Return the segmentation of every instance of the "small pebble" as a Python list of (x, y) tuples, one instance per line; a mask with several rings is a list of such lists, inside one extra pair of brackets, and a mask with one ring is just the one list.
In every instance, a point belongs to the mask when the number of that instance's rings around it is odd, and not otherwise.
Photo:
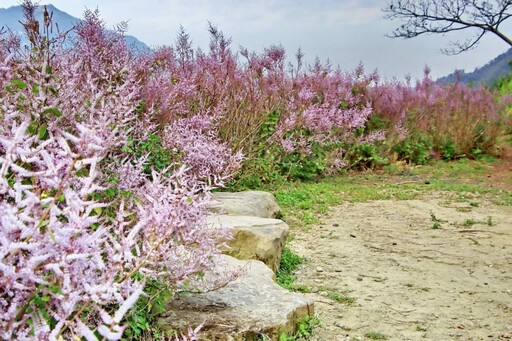
[(336, 267), (335, 272), (341, 272), (344, 271), (340, 268), (337, 268)]
[(322, 267), (318, 266), (316, 269), (317, 272), (323, 272), (324, 271)]
[(350, 328), (349, 328), (340, 322), (335, 322), (334, 324), (335, 326), (344, 330), (350, 330)]
[(314, 287), (311, 289), (311, 293), (315, 293), (319, 292), (319, 288), (318, 287)]

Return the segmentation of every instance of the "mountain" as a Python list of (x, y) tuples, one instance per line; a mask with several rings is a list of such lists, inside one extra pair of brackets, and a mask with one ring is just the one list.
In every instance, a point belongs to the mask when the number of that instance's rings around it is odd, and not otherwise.
[[(21, 6), (14, 6), (9, 8), (0, 8), (0, 27), (9, 28), (9, 29), (22, 37), (22, 45), (28, 45), (28, 41), (24, 36), (24, 31), (20, 21), (24, 20), (22, 8)], [(53, 13), (53, 17), (52, 22), (57, 25), (60, 32), (65, 32), (73, 28), (73, 26), (80, 22), (82, 20), (68, 14), (50, 4), (46, 5), (48, 12)], [(135, 51), (142, 51), (148, 49), (148, 46), (133, 36), (128, 35), (124, 37), (131, 48)], [(35, 18), (39, 23), (43, 23), (43, 18), (44, 6), (38, 6), (35, 12)], [(72, 30), (69, 34), (70, 38), (74, 37), (74, 33)], [(53, 34), (56, 34), (55, 27)]]
[(484, 83), (491, 86), (501, 77), (509, 74), (512, 70), (510, 62), (512, 61), (512, 48), (495, 58), (482, 67), (476, 68), (473, 72), (465, 73), (464, 70), (458, 70), (453, 73), (438, 79), (437, 82), (443, 84), (456, 82), (458, 80), (463, 83)]

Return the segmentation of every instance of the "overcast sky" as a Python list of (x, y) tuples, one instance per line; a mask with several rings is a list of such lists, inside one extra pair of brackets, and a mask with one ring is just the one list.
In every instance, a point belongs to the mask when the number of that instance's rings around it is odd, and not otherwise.
[[(85, 9), (99, 9), (103, 19), (109, 28), (122, 21), (129, 21), (129, 34), (151, 46), (172, 44), (180, 25), (190, 34), (195, 46), (206, 48), (208, 40), (207, 23), (211, 22), (233, 40), (233, 48), (243, 46), (255, 51), (260, 51), (266, 46), (279, 43), (287, 49), (287, 55), (291, 57), (300, 46), (310, 62), (317, 56), (324, 61), (329, 58), (332, 64), (346, 70), (353, 70), (361, 60), (368, 71), (377, 68), (383, 76), (402, 78), (409, 73), (413, 78), (420, 77), (426, 63), (431, 67), (434, 78), (448, 74), (456, 68), (461, 68), (469, 72), (507, 50), (508, 45), (489, 34), (476, 49), (458, 56), (445, 56), (440, 51), (452, 40), (465, 37), (456, 34), (428, 36), (405, 40), (386, 38), (385, 34), (391, 32), (400, 22), (384, 19), (381, 9), (388, 1), (384, 0), (156, 0), (54, 0), (39, 2), (43, 4), (51, 3), (72, 16), (81, 18)], [(0, 7), (4, 8), (20, 4), (20, 0), (0, 0)], [(503, 28), (506, 34), (512, 28), (510, 24)]]

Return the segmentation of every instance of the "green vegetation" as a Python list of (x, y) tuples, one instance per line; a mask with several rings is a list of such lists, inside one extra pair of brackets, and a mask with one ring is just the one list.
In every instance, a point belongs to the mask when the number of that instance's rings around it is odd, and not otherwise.
[(280, 263), (280, 267), (277, 273), (276, 278), (276, 283), (280, 285), (280, 286), (289, 290), (293, 290), (294, 288), (293, 284), (296, 279), (296, 277), (293, 273), (297, 268), (300, 263), (304, 262), (302, 258), (291, 251), (289, 247), (285, 247), (283, 251)]
[(471, 219), (467, 219), (463, 222), (463, 226), (466, 227), (470, 227), (478, 223), (475, 220)]
[(133, 309), (131, 309), (126, 319), (127, 325), (128, 325), (123, 338), (125, 340), (139, 340), (142, 338), (149, 338), (153, 340), (159, 340), (165, 337), (162, 330), (156, 325), (156, 316), (157, 316), (165, 311), (165, 303), (170, 301), (173, 296), (173, 292), (168, 286), (163, 283), (151, 279), (146, 282), (144, 290), (145, 295), (142, 296), (136, 303)]
[(356, 300), (355, 298), (344, 295), (344, 294), (333, 292), (332, 294), (331, 292), (328, 296), (330, 299), (339, 303), (347, 304), (351, 304), (355, 302)]
[[(404, 164), (397, 164), (380, 171), (371, 171), (355, 173), (346, 173), (339, 176), (319, 179), (315, 181), (278, 182), (260, 187), (260, 189), (273, 192), (283, 212), (283, 219), (295, 227), (306, 228), (311, 225), (319, 222), (322, 216), (328, 213), (330, 207), (347, 202), (364, 202), (374, 200), (408, 200), (415, 199), (434, 191), (446, 193), (446, 201), (467, 202), (472, 207), (478, 207), (477, 198), (484, 197), (489, 199), (495, 204), (507, 206), (512, 206), (512, 191), (508, 191), (491, 187), (482, 180), (495, 161), (487, 159), (475, 160), (461, 159), (453, 162), (439, 161), (425, 165), (412, 167)], [(434, 221), (435, 214), (432, 223), (443, 223), (443, 221)]]
[(280, 334), (279, 341), (293, 341), (307, 339), (312, 335), (313, 329), (320, 325), (321, 322), (319, 318), (315, 316), (306, 316), (303, 320), (299, 321), (297, 328), (297, 332), (293, 336), (288, 336), (284, 333)]
[(365, 337), (372, 340), (387, 340), (387, 338), (384, 334), (377, 332), (372, 331), (365, 334)]
[(494, 226), (495, 224), (493, 220), (492, 216), (488, 216), (487, 220), (486, 222), (488, 226)]

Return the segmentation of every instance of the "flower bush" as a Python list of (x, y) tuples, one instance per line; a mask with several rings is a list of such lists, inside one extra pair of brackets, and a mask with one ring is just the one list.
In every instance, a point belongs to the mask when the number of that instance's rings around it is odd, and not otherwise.
[(482, 86), (471, 87), (458, 83), (443, 85), (435, 83), (430, 77), (430, 70), (426, 67), (424, 78), (416, 82), (415, 86), (395, 81), (390, 83), (378, 84), (370, 89), (368, 96), (373, 108), (373, 114), (387, 127), (388, 135), (388, 140), (400, 158), (417, 163), (423, 163), (432, 158), (454, 159), (464, 157), (474, 158), (484, 154), (494, 154), (497, 140), (503, 130), (503, 113), (506, 106), (510, 102), (510, 98), (506, 96), (500, 97), (496, 91), (492, 91)]
[[(148, 319), (140, 323), (138, 306), (164, 300), (150, 295), (161, 295), (167, 299), (192, 285), (206, 286), (197, 279), (214, 266), (221, 244), (229, 238), (229, 229), (207, 229), (205, 216), (211, 190), (226, 185), (236, 173), (235, 187), (254, 187), (277, 178), (308, 179), (352, 168), (374, 168), (398, 158), (421, 164), (434, 157), (449, 159), (492, 153), (503, 124), (502, 110), (509, 100), (483, 87), (472, 88), (459, 84), (439, 85), (432, 81), (428, 73), (413, 86), (410, 81), (381, 81), (376, 72), (367, 74), (361, 66), (349, 74), (317, 60), (312, 66), (304, 65), (302, 51), (297, 51), (295, 65), (286, 64), (286, 51), (280, 46), (269, 46), (260, 54), (243, 49), (238, 53), (231, 51), (230, 42), (213, 24), (208, 27), (211, 39), (209, 51), (194, 50), (189, 35), (181, 28), (174, 46), (133, 54), (125, 43), (123, 22), (114, 32), (105, 29), (98, 12), (86, 11), (84, 21), (76, 27), (76, 36), (71, 42), (64, 34), (50, 35), (51, 15), (46, 12), (41, 28), (34, 18), (35, 5), (25, 0), (25, 28), (31, 47), (24, 50), (18, 37), (1, 31), (0, 43), (0, 338), (9, 339), (136, 338), (149, 329)], [(190, 330), (190, 338), (197, 336), (198, 328)]]
[[(39, 35), (32, 2), (24, 2), (26, 20), (24, 24), (32, 45), (29, 51), (11, 44), (1, 44), (0, 77), (0, 121), (0, 261), (0, 326), (2, 339), (58, 339), (76, 337), (92, 340), (99, 338), (120, 339), (124, 332), (123, 318), (144, 292), (146, 281), (159, 281), (174, 291), (189, 284), (194, 278), (213, 266), (223, 240), (229, 238), (229, 230), (206, 228), (206, 206), (212, 185), (220, 186), (236, 168), (238, 158), (231, 155), (230, 150), (211, 136), (192, 134), (194, 121), (171, 128), (176, 155), (163, 170), (146, 173), (148, 156), (130, 152), (130, 141), (146, 141), (158, 127), (152, 121), (151, 110), (144, 112), (138, 109), (142, 100), (136, 66), (121, 33), (107, 31), (96, 12), (87, 11), (83, 22), (76, 28), (77, 36), (71, 47), (63, 47), (63, 35), (50, 39), (46, 33), (51, 25), (51, 16), (46, 13), (43, 33)], [(220, 169), (202, 164), (207, 156), (197, 160), (192, 147), (212, 155), (214, 160), (230, 167)]]

